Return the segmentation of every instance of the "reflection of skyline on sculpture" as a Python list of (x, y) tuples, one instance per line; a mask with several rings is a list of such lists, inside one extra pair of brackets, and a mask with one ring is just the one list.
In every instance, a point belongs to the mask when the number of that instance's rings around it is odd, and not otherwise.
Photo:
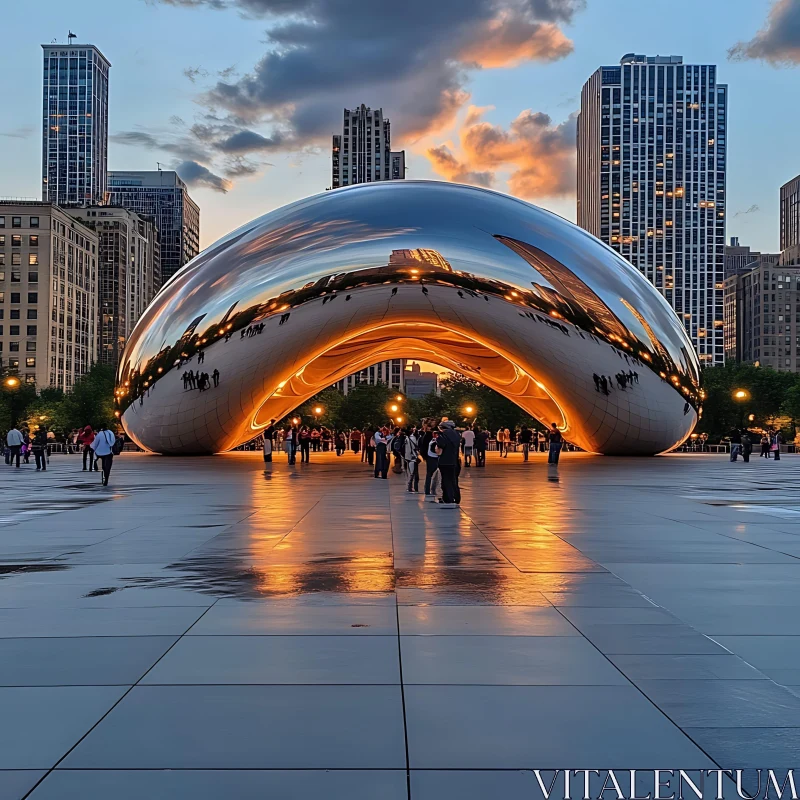
[[(686, 349), (681, 324), (652, 287), (613, 252), (567, 222), (518, 201), (483, 190), (444, 184), (406, 182), (340, 190), (308, 199), (271, 214), (234, 233), (198, 257), (166, 286), (135, 331), (120, 368), (119, 404), (126, 417), (145, 416), (143, 393), (150, 395), (165, 377), (177, 381), (176, 368), (201, 349), (216, 354), (230, 378), (249, 327), (259, 326), (258, 349), (264, 359), (257, 389), (250, 389), (251, 422), (237, 434), (249, 439), (264, 419), (257, 406), (273, 416), (293, 410), (276, 402), (313, 395), (310, 373), (320, 381), (317, 391), (358, 366), (343, 362), (345, 350), (365, 366), (384, 357), (410, 357), (434, 362), (465, 373), (507, 394), (524, 376), (530, 396), (539, 395), (538, 417), (571, 418), (574, 430), (579, 430), (574, 398), (558, 400), (560, 378), (537, 348), (611, 348), (617, 359), (607, 367), (628, 370), (631, 360), (671, 381), (688, 402), (698, 404), (697, 367)], [(476, 362), (450, 358), (448, 348), (472, 353)], [(504, 363), (516, 364), (518, 375), (501, 378)], [(182, 396), (170, 401), (177, 411), (191, 399)], [(562, 335), (550, 344), (525, 345), (550, 339), (554, 330)], [(392, 350), (389, 332), (404, 352)], [(526, 408), (524, 394), (511, 397)], [(131, 401), (143, 409), (127, 414)]]

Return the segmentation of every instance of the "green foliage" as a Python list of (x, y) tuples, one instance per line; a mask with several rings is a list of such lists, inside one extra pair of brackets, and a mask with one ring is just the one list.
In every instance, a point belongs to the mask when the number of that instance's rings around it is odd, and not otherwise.
[[(328, 388), (319, 393), (302, 405), (281, 422), (285, 425), (293, 417), (300, 417), (303, 423), (309, 425), (320, 425), (328, 427), (336, 427), (340, 409), (344, 400), (344, 395), (335, 388)], [(315, 413), (318, 408), (322, 409), (320, 414)]]
[[(800, 420), (800, 376), (791, 372), (781, 372), (744, 363), (730, 362), (723, 366), (707, 368), (702, 372), (701, 381), (706, 397), (703, 403), (703, 416), (697, 428), (698, 432), (707, 432), (712, 441), (726, 435), (734, 427), (766, 427), (780, 424), (780, 417), (785, 416), (791, 418), (793, 429), (795, 420)], [(746, 399), (738, 400), (733, 394), (740, 390), (746, 391)], [(753, 414), (753, 420), (748, 419)]]
[[(443, 403), (442, 416), (448, 416), (458, 424), (475, 421), (483, 427), (495, 430), (501, 427), (511, 429), (518, 428), (523, 424), (542, 428), (527, 413), (512, 401), (490, 388), (474, 380), (458, 374), (450, 374), (440, 380), (441, 396)], [(468, 405), (476, 409), (471, 414), (466, 412)]]
[(15, 422), (19, 425), (26, 425), (32, 433), (41, 423), (60, 434), (90, 424), (95, 428), (101, 424), (116, 427), (113, 401), (115, 378), (115, 371), (113, 367), (97, 364), (76, 382), (72, 392), (65, 394), (61, 389), (45, 388), (37, 395), (35, 387), (29, 384), (20, 384), (14, 388), (8, 388), (5, 374), (0, 373), (0, 430), (6, 430)]
[[(392, 391), (388, 385), (381, 383), (373, 385), (361, 383), (352, 388), (343, 398), (335, 420), (336, 428), (354, 428), (375, 427), (391, 424), (390, 416), (402, 416), (406, 422), (406, 403), (395, 401), (396, 393)], [(391, 412), (390, 407), (393, 403), (398, 405), (401, 410), (397, 412)]]

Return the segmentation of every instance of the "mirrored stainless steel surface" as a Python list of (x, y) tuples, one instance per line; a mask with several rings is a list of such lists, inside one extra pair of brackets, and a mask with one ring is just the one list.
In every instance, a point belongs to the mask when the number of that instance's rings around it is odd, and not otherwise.
[[(698, 362), (682, 325), (661, 295), (634, 267), (595, 238), (560, 217), (512, 197), (477, 188), (437, 182), (400, 181), (356, 186), (316, 195), (267, 214), (223, 238), (194, 259), (165, 286), (139, 322), (126, 348), (118, 375), (117, 404), (125, 430), (141, 446), (161, 453), (184, 454), (222, 452), (252, 438), (269, 423), (347, 374), (384, 359), (404, 357), (432, 361), (476, 379), (501, 392), (547, 425), (556, 421), (567, 439), (590, 451), (611, 454), (652, 454), (668, 450), (684, 439), (695, 426), (700, 401)], [(185, 387), (182, 375), (188, 369), (219, 374), (219, 384), (202, 391)], [(620, 386), (615, 377), (622, 372), (630, 378)]]

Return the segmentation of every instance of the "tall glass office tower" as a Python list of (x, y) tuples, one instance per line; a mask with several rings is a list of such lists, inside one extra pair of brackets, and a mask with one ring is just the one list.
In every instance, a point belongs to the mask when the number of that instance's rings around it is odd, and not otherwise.
[(43, 125), (42, 148), (42, 199), (63, 206), (100, 204), (105, 199), (107, 177), (109, 62), (94, 45), (43, 45)]
[(650, 56), (627, 54), (617, 66), (601, 66), (583, 86), (578, 124), (578, 224), (622, 254), (658, 288), (679, 315), (703, 365), (719, 364), (724, 361), (723, 320), (723, 289), (725, 256), (727, 86), (718, 84), (715, 65), (686, 65), (680, 56)]

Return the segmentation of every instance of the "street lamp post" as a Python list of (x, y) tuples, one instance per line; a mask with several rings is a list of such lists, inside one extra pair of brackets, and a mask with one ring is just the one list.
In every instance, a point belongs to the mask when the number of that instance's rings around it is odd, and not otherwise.
[(12, 426), (16, 428), (17, 422), (17, 393), (21, 384), (20, 380), (15, 376), (8, 376), (3, 382), (5, 386), (10, 392), (10, 400), (11, 422)]
[(739, 428), (743, 427), (744, 423), (744, 404), (751, 399), (751, 395), (749, 391), (742, 388), (733, 390), (732, 397), (735, 402), (739, 404)]

